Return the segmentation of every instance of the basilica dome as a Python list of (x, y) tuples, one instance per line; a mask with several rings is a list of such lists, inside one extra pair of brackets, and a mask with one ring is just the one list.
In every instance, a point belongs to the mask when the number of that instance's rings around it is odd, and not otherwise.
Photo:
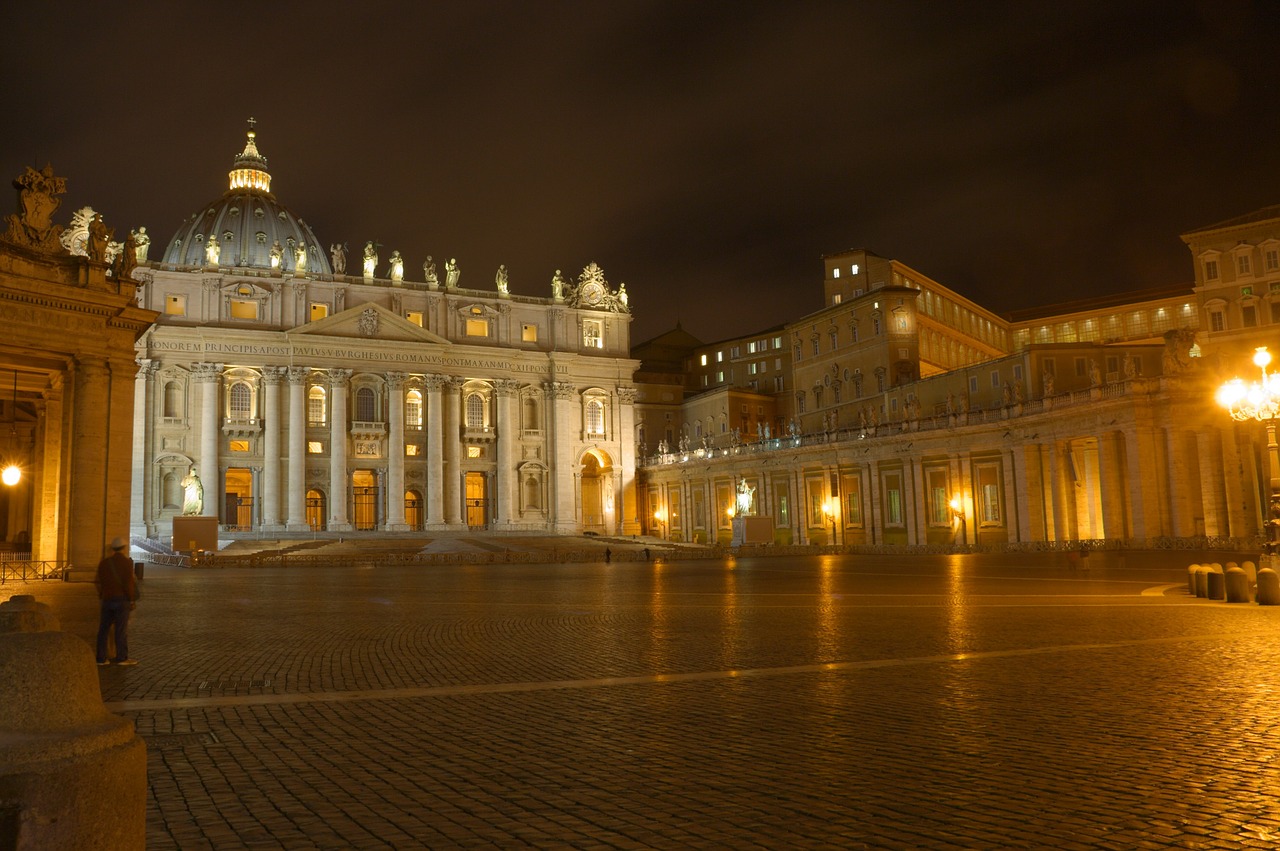
[[(201, 267), (274, 269), (293, 274), (332, 274), (327, 253), (307, 224), (277, 200), (270, 190), (271, 177), (267, 169), (267, 160), (257, 149), (255, 132), (249, 129), (244, 150), (236, 157), (229, 175), (229, 189), (219, 198), (205, 205), (182, 224), (167, 245), (160, 263), (172, 267)], [(300, 247), (305, 250), (305, 270), (298, 271)], [(209, 239), (218, 240), (216, 249), (210, 250)]]

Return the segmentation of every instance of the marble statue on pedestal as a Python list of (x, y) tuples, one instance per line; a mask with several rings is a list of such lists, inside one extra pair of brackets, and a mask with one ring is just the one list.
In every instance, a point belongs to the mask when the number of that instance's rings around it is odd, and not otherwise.
[[(106, 251), (110, 236), (100, 214), (95, 214), (88, 226), (88, 234), (86, 248), (89, 259), (96, 262), (106, 262)], [(217, 257), (215, 252), (210, 263), (216, 265)], [(216, 236), (213, 242), (216, 246)]]
[(295, 272), (299, 275), (304, 274), (307, 268), (307, 250), (304, 244), (300, 243), (294, 246), (294, 252)]
[(460, 271), (456, 259), (452, 258), (447, 261), (445, 266), (446, 282), (446, 288), (451, 289), (457, 288), (460, 278)]
[(371, 280), (374, 276), (378, 258), (373, 241), (368, 241), (363, 251), (363, 277)]
[(278, 240), (275, 240), (269, 250), (269, 256), (270, 266), (273, 270), (282, 268), (283, 264), (284, 251)]
[(183, 516), (200, 516), (203, 511), (203, 488), (194, 466), (187, 475), (182, 479), (181, 484), (184, 490)]
[(398, 250), (393, 250), (389, 262), (389, 278), (393, 281), (402, 281), (404, 276), (404, 264), (402, 256)]
[(509, 292), (508, 272), (504, 264), (499, 265), (495, 278), (495, 282), (498, 293), (506, 296)]
[(557, 269), (554, 274), (551, 282), (552, 296), (555, 301), (559, 301), (563, 300), (564, 294), (564, 290), (566, 283), (562, 276), (561, 270)]
[(345, 243), (340, 244), (336, 243), (330, 247), (332, 265), (334, 274), (343, 275), (346, 271), (346, 258), (347, 248)]
[(134, 240), (136, 261), (139, 263), (143, 263), (147, 262), (147, 254), (151, 240), (146, 231), (146, 226), (141, 226), (135, 231), (131, 231)]
[(436, 266), (432, 257), (429, 255), (423, 265), (424, 280), (432, 290), (438, 288), (438, 279)]

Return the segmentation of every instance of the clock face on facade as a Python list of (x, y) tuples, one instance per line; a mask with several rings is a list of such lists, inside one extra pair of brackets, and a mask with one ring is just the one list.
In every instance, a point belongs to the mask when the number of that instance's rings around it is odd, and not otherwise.
[(604, 288), (599, 282), (591, 281), (583, 284), (580, 294), (580, 300), (584, 303), (594, 305), (600, 303), (604, 295)]

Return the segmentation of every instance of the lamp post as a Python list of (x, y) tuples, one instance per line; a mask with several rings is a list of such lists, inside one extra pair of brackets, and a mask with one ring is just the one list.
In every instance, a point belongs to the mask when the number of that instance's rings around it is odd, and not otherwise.
[(654, 514), (654, 518), (658, 526), (659, 537), (665, 540), (666, 536), (663, 528), (666, 518), (665, 510), (659, 508)]
[(1267, 370), (1271, 357), (1266, 346), (1255, 348), (1253, 363), (1260, 368), (1261, 380), (1246, 384), (1242, 379), (1235, 378), (1223, 384), (1219, 389), (1216, 396), (1218, 403), (1229, 412), (1233, 419), (1239, 421), (1255, 420), (1265, 424), (1269, 465), (1269, 494), (1268, 517), (1264, 522), (1266, 533), (1265, 552), (1273, 566), (1280, 546), (1280, 451), (1277, 446), (1276, 431), (1276, 419), (1280, 412), (1280, 378), (1268, 374)]
[(834, 504), (834, 500), (829, 500), (823, 503), (823, 511), (827, 516), (831, 523), (832, 532), (831, 539), (831, 545), (836, 547), (836, 518)]
[(959, 544), (963, 546), (967, 545), (966, 536), (966, 521), (963, 508), (963, 500), (957, 495), (950, 500), (949, 505), (953, 517), (959, 524), (959, 531), (957, 537)]

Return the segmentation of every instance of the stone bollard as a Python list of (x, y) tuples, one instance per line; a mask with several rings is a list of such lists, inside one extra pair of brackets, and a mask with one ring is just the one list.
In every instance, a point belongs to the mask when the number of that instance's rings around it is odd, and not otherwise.
[(1247, 573), (1237, 565), (1227, 568), (1225, 575), (1226, 600), (1230, 603), (1246, 603), (1251, 602), (1251, 591)]
[(1188, 575), (1187, 579), (1188, 585), (1188, 593), (1194, 597), (1196, 594), (1196, 575), (1201, 565), (1193, 563), (1188, 568)]
[(8, 811), (0, 823), (0, 849), (136, 849), (145, 847), (146, 750), (131, 721), (108, 712), (103, 704), (93, 652), (83, 640), (64, 633), (49, 608), (29, 595), (17, 595), (0, 605), (0, 729), (0, 809)]
[(1197, 566), (1195, 573), (1195, 590), (1194, 592), (1196, 597), (1205, 598), (1208, 596), (1207, 577), (1211, 570), (1209, 566), (1204, 564)]
[(1280, 574), (1269, 568), (1263, 568), (1258, 571), (1257, 594), (1257, 602), (1261, 605), (1280, 605)]
[(1247, 575), (1251, 587), (1255, 587), (1257, 580), (1257, 566), (1251, 561), (1245, 561), (1241, 566)]
[(1225, 600), (1225, 591), (1224, 574), (1219, 570), (1211, 570), (1207, 575), (1207, 598), (1213, 600)]

